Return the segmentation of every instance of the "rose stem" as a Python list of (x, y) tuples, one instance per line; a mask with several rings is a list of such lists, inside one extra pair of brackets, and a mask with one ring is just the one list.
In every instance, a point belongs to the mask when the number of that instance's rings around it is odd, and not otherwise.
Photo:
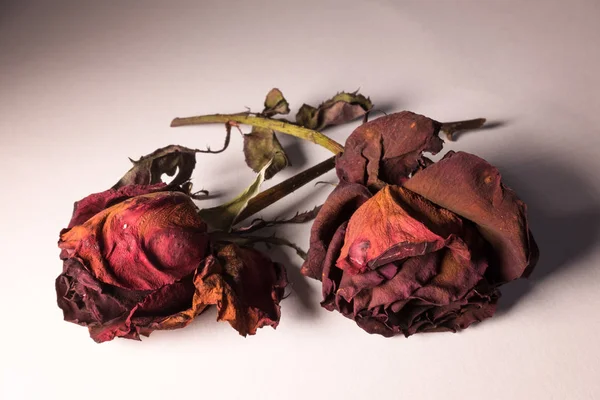
[(310, 141), (323, 147), (329, 150), (335, 154), (337, 154), (343, 151), (343, 146), (335, 141), (319, 132), (279, 120), (249, 115), (246, 112), (241, 114), (216, 114), (173, 119), (170, 126), (174, 127), (215, 123), (222, 123), (235, 122), (262, 128), (271, 129), (275, 131), (294, 136)]
[(260, 193), (249, 201), (245, 209), (240, 214), (236, 220), (237, 223), (261, 211), (270, 205), (327, 172), (335, 167), (335, 156), (328, 159), (290, 178)]
[(446, 133), (446, 135), (449, 141), (453, 141), (454, 139), (453, 135), (457, 132), (461, 131), (478, 129), (482, 127), (487, 120), (484, 118), (477, 118), (479, 119), (466, 120), (462, 121), (448, 122), (442, 123), (440, 130)]

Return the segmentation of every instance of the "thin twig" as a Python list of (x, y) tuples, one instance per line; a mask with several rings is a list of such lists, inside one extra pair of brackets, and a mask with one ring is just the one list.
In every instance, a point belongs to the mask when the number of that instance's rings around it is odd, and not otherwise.
[(478, 118), (478, 119), (450, 122), (442, 123), (440, 130), (446, 133), (447, 138), (450, 142), (454, 140), (454, 134), (461, 131), (472, 130), (479, 129), (485, 124), (486, 120), (485, 118)]

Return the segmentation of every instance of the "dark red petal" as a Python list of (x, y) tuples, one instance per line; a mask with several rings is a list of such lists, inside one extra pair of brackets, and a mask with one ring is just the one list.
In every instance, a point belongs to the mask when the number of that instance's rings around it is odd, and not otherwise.
[[(287, 281), (285, 269), (254, 249), (241, 247), (232, 244), (224, 247), (218, 252), (218, 258), (211, 255), (205, 259), (203, 265), (197, 272), (193, 279), (193, 285), (188, 285), (188, 281), (182, 281), (178, 288), (173, 283), (166, 292), (159, 290), (150, 296), (141, 304), (132, 319), (140, 333), (146, 335), (157, 329), (174, 329), (184, 327), (209, 306), (216, 305), (218, 313), (218, 320), (226, 320), (242, 335), (255, 334), (258, 328), (265, 326), (277, 327), (280, 317), (280, 308), (279, 303), (283, 297)], [(177, 312), (177, 307), (189, 307)], [(159, 319), (159, 315), (171, 314), (166, 317)]]
[(214, 260), (210, 255), (193, 276), (186, 277), (180, 281), (173, 283), (155, 291), (144, 299), (132, 316), (131, 321), (138, 333), (147, 336), (155, 330), (171, 330), (185, 327), (198, 315), (202, 313), (208, 306), (199, 301), (198, 287), (202, 287), (202, 277), (213, 268)]
[(221, 249), (217, 256), (223, 267), (222, 297), (217, 303), (218, 319), (227, 321), (242, 335), (255, 334), (257, 329), (267, 325), (275, 328), (278, 324), (280, 317), (280, 308), (279, 303), (283, 297), (285, 288), (288, 282), (285, 270), (281, 265), (274, 263), (267, 257), (255, 249), (229, 244)]
[(335, 298), (336, 293), (343, 275), (343, 271), (338, 268), (335, 264), (338, 257), (340, 249), (342, 248), (346, 231), (347, 222), (345, 222), (339, 226), (329, 244), (325, 258), (322, 264), (322, 273), (320, 278), (322, 281), (322, 289), (323, 301), (322, 305), (333, 303)]
[(94, 278), (77, 259), (69, 259), (64, 261), (64, 271), (56, 280), (57, 303), (63, 311), (65, 320), (83, 325), (102, 324), (129, 313), (133, 308), (144, 296), (147, 292), (135, 292), (123, 291), (118, 288), (103, 284)]
[(158, 191), (164, 190), (168, 185), (162, 183), (152, 185), (131, 185), (122, 187), (118, 189), (110, 189), (103, 192), (92, 194), (79, 201), (75, 202), (73, 214), (68, 226), (69, 229), (76, 225), (80, 225), (103, 210), (129, 198)]
[(404, 111), (375, 119), (358, 127), (347, 139), (344, 152), (338, 159), (336, 163), (337, 174), (340, 180), (353, 183), (360, 183), (376, 189), (381, 188), (384, 183), (395, 184), (402, 184), (424, 161), (422, 152), (430, 152), (434, 154), (441, 150), (443, 142), (438, 135), (441, 125), (437, 122), (426, 117), (408, 111)]
[(329, 196), (327, 200), (320, 210), (311, 228), (310, 243), (307, 260), (303, 265), (301, 271), (304, 275), (321, 281), (323, 273), (324, 263), (331, 241), (339, 226), (348, 221), (354, 212), (367, 200), (371, 197), (370, 192), (364, 186), (357, 184), (350, 184), (341, 182)]
[(421, 195), (432, 202), (457, 214), (475, 223), (481, 234), (494, 249), (495, 257), (490, 257), (489, 277), (495, 282), (500, 283), (512, 280), (523, 276), (526, 270), (530, 271), (536, 263), (538, 251), (535, 242), (528, 229), (525, 205), (512, 190), (503, 185), (498, 170), (482, 159), (471, 154), (449, 152), (442, 160), (418, 172), (403, 185), (407, 188)]
[(405, 209), (406, 205), (402, 198), (406, 192), (403, 188), (395, 186), (386, 186), (362, 205), (351, 217), (346, 232), (345, 240), (336, 264), (341, 269), (352, 274), (365, 272), (367, 268), (373, 269), (381, 265), (413, 256), (434, 252), (445, 246), (445, 239), (434, 233), (424, 224), (420, 220), (416, 219)]
[(104, 283), (132, 290), (153, 290), (174, 282), (195, 271), (205, 256), (208, 240), (205, 223), (198, 217), (197, 209), (189, 197), (179, 192), (159, 192), (134, 197), (117, 204), (97, 214), (82, 225), (78, 225), (63, 232), (59, 244), (62, 258), (77, 258), (83, 261), (95, 278)]

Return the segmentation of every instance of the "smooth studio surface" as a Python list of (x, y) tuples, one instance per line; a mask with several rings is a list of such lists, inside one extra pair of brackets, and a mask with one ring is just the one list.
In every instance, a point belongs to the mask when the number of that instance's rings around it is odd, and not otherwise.
[[(0, 399), (193, 399), (600, 399), (599, 363), (600, 299), (600, 97), (600, 4), (595, 1), (332, 1), (206, 1), (157, 2), (3, 1), (0, 6), (0, 167), (5, 178), (0, 199), (0, 339)], [(317, 103), (341, 90), (359, 89), (387, 113), (408, 109), (442, 121), (487, 117), (496, 128), (464, 134), (443, 149), (472, 151), (500, 168), (505, 180), (529, 205), (531, 228), (541, 249), (541, 259), (531, 278), (504, 286), (498, 315), (460, 333), (427, 334), (389, 339), (368, 335), (350, 320), (320, 308), (320, 284), (299, 275), (301, 260), (290, 251), (273, 248), (271, 256), (286, 265), (292, 283), (289, 297), (282, 302), (282, 317), (278, 329), (264, 328), (244, 339), (209, 310), (184, 330), (156, 333), (140, 342), (121, 339), (99, 345), (90, 340), (87, 329), (64, 321), (55, 300), (54, 279), (62, 269), (57, 243), (59, 231), (68, 224), (74, 200), (111, 187), (130, 166), (129, 160), (169, 144), (218, 149), (225, 135), (223, 126), (169, 128), (172, 117), (261, 109), (265, 93), (274, 86), (281, 89), (295, 112), (304, 102)], [(241, 137), (235, 131), (229, 149), (221, 155), (199, 154), (194, 184), (218, 196), (201, 205), (216, 205), (232, 197), (250, 183), (254, 174), (244, 165)], [(329, 157), (327, 150), (285, 136), (281, 141), (290, 152), (292, 166), (265, 184), (266, 188)], [(332, 187), (310, 184), (261, 214), (268, 217), (287, 216), (322, 203)], [(306, 248), (310, 225), (284, 227), (279, 232)], [(329, 131), (332, 138), (342, 143), (359, 122)], [(324, 180), (335, 181), (332, 172)]]

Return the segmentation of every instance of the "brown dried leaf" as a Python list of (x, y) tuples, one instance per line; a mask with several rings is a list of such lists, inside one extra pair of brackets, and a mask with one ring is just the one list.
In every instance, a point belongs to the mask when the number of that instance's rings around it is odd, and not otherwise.
[(265, 116), (270, 117), (275, 115), (280, 114), (284, 115), (290, 113), (289, 105), (287, 101), (280, 90), (274, 87), (267, 95), (264, 104), (264, 109), (262, 113)]
[(117, 189), (124, 186), (131, 185), (151, 185), (160, 183), (162, 174), (166, 174), (173, 177), (177, 171), (177, 175), (170, 183), (171, 186), (178, 186), (189, 180), (195, 167), (196, 162), (195, 155), (199, 150), (191, 149), (177, 145), (172, 145), (159, 149), (143, 157), (136, 161), (131, 160), (134, 165), (111, 189)]
[(349, 122), (364, 115), (372, 109), (373, 105), (370, 99), (360, 94), (356, 91), (351, 93), (342, 92), (321, 104), (318, 108), (305, 104), (301, 107), (296, 116), (296, 123), (307, 128), (320, 131), (327, 127), (341, 124)]

